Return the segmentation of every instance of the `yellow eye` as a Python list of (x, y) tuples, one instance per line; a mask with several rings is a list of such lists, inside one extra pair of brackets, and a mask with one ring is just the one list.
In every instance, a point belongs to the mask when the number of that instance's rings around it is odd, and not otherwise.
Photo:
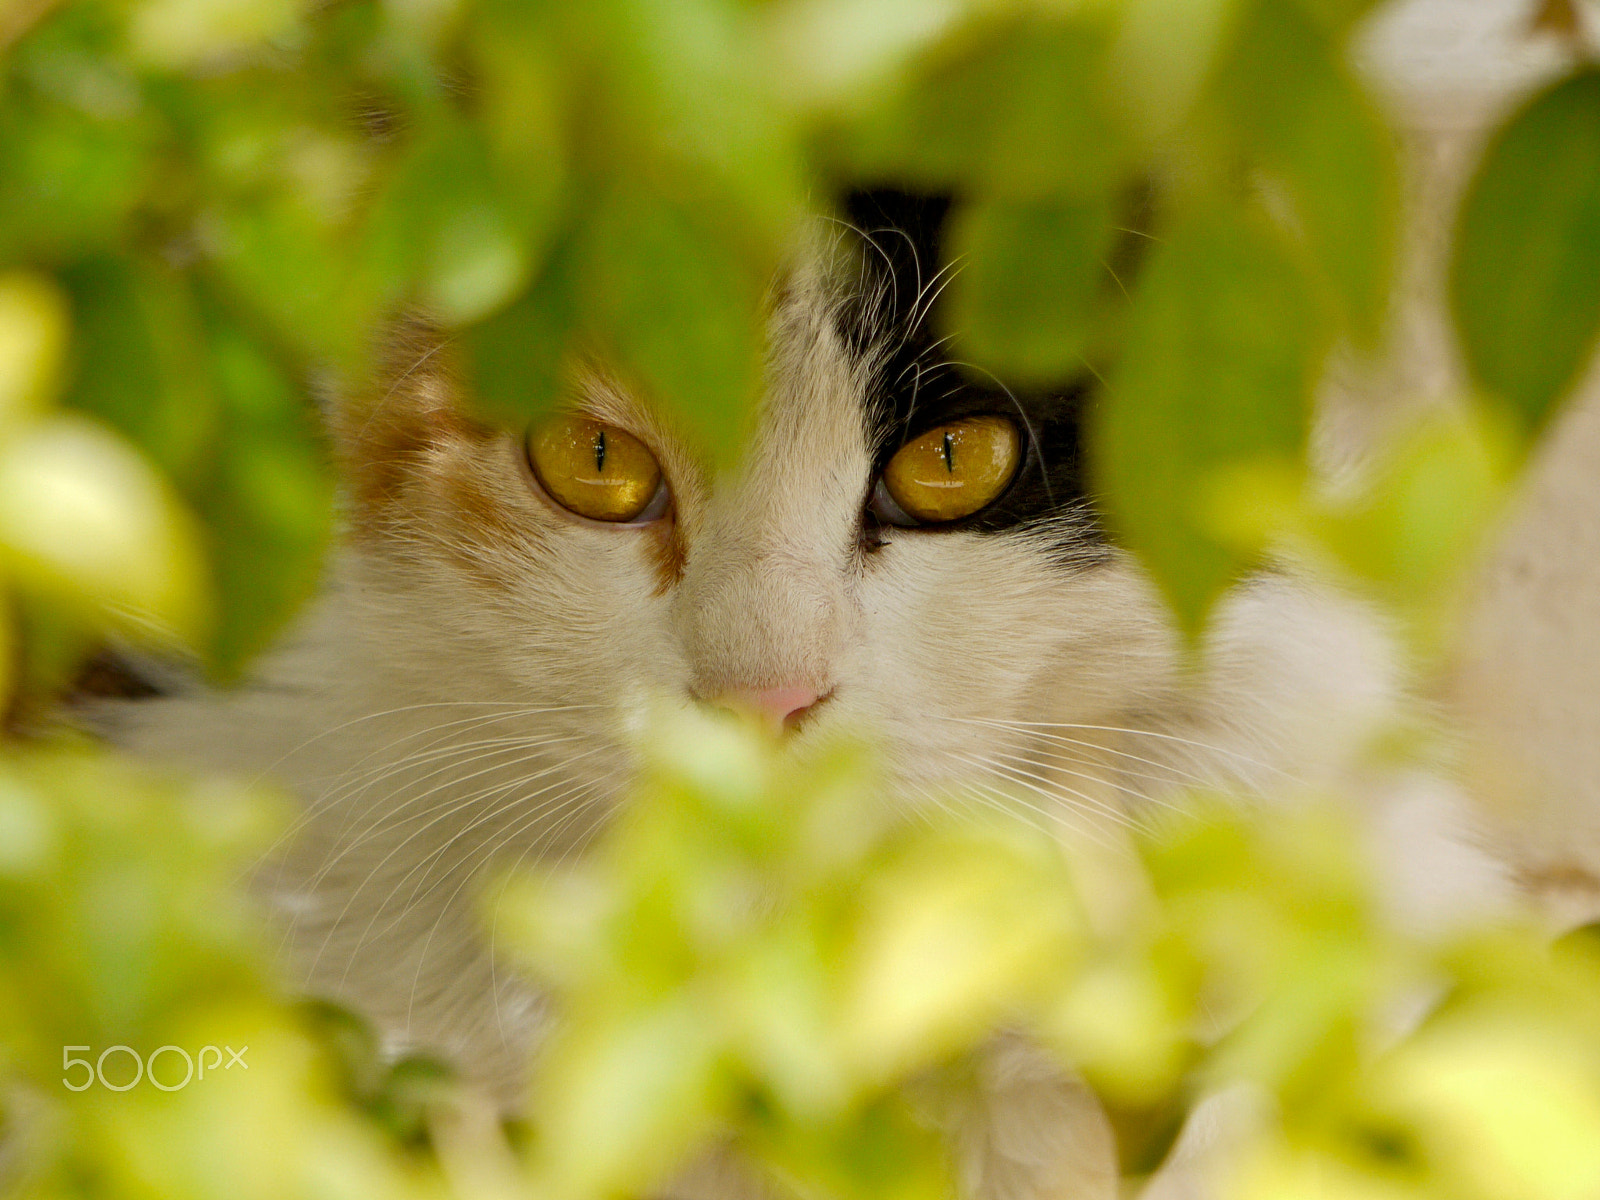
[(1021, 441), (1014, 423), (1000, 416), (977, 416), (938, 426), (902, 446), (885, 468), (882, 480), (891, 498), (907, 516), (919, 522), (935, 523), (952, 521), (971, 515), (997, 499), (1015, 475), (1021, 456)]
[(531, 431), (528, 440), (528, 457), (541, 486), (559, 504), (577, 514), (599, 521), (628, 522), (643, 514), (661, 490), (661, 471), (653, 455), (639, 439), (619, 428), (586, 417), (569, 415), (555, 417)]

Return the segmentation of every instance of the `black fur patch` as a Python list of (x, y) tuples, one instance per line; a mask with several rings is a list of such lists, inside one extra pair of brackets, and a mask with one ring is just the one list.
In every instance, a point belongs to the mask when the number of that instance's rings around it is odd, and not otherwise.
[(1083, 424), (1090, 393), (1086, 380), (1071, 380), (1054, 389), (1017, 389), (952, 362), (953, 351), (939, 333), (939, 292), (949, 278), (941, 253), (941, 235), (953, 201), (947, 196), (910, 194), (890, 189), (852, 192), (843, 201), (847, 217), (865, 237), (862, 289), (840, 307), (838, 321), (847, 346), (873, 364), (867, 409), (868, 438), (875, 449), (875, 469), (880, 471), (902, 444), (926, 430), (959, 417), (991, 413), (1009, 416), (1026, 431), (1026, 460), (1005, 494), (972, 517), (937, 528), (994, 532), (1041, 526), (1054, 532), (1075, 560), (1104, 539), (1087, 498), (1083, 459)]

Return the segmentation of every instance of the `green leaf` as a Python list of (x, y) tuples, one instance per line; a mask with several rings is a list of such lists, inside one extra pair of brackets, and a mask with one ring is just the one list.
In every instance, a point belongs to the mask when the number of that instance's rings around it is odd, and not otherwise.
[(509, 301), (525, 284), (536, 254), (549, 238), (554, 193), (540, 196), (519, 211), (498, 178), (487, 147), (477, 129), (452, 120), (429, 132), (402, 158), (373, 216), (366, 252), (391, 300), (402, 295), (413, 297), (444, 324), (452, 326), (483, 318)]
[(1521, 427), (1539, 430), (1589, 360), (1600, 324), (1600, 156), (1600, 70), (1589, 69), (1545, 91), (1514, 116), (1492, 142), (1463, 206), (1451, 279), (1451, 298), (1467, 361), (1477, 381), (1506, 406)]
[(1109, 82), (1122, 124), (1148, 146), (1183, 123), (1213, 73), (1238, 17), (1241, 0), (1186, 0), (1181, 4), (1166, 0), (1127, 0), (1116, 7), (1117, 26), (1109, 66)]
[(766, 32), (773, 50), (773, 64), (780, 92), (799, 109), (816, 112), (845, 111), (871, 102), (873, 89), (942, 37), (966, 15), (960, 4), (931, 4), (923, 0), (802, 0), (798, 3), (766, 6), (760, 16), (770, 22)]
[(1259, 4), (1240, 34), (1224, 74), (1225, 92), (1240, 132), (1273, 181), (1283, 187), (1318, 274), (1330, 290), (1348, 328), (1364, 345), (1373, 346), (1382, 332), (1392, 283), (1397, 207), (1397, 172), (1392, 137), (1327, 37), (1291, 6)]
[(242, 307), (262, 315), (282, 342), (311, 357), (350, 362), (364, 346), (373, 314), (363, 302), (366, 298), (353, 290), (349, 239), (330, 231), (295, 198), (277, 193), (246, 204), (233, 205), (213, 212), (210, 227), (217, 270)]
[(1044, 1026), (1075, 1065), (1100, 1092), (1122, 1105), (1136, 1106), (1153, 1103), (1174, 1084), (1185, 1062), (1185, 1017), (1168, 981), (1148, 963), (1111, 960), (1082, 973)]
[(573, 272), (573, 247), (564, 244), (553, 251), (542, 275), (520, 297), (485, 320), (463, 329), (461, 343), (470, 381), (470, 401), (488, 420), (519, 431), (555, 407), (562, 381), (560, 373), (576, 321)]
[(1380, 1062), (1371, 1085), (1380, 1107), (1408, 1119), (1429, 1157), (1439, 1164), (1438, 1179), (1446, 1193), (1464, 1194), (1469, 1187), (1483, 1196), (1581, 1196), (1600, 1189), (1600, 1088), (1596, 1087), (1594, 1046), (1571, 1029), (1479, 1003), (1432, 1023)]
[(1322, 340), (1307, 282), (1270, 229), (1244, 213), (1213, 209), (1190, 216), (1153, 252), (1136, 293), (1127, 342), (1097, 419), (1096, 438), (1098, 483), (1113, 530), (1143, 563), (1190, 638), (1198, 634), (1214, 601), (1248, 566), (1248, 553), (1215, 537), (1205, 520), (1206, 498), (1229, 468), (1264, 460), (1302, 462), (1307, 435), (1309, 402)]
[(222, 413), (212, 475), (195, 488), (193, 503), (207, 525), (213, 567), (223, 602), (211, 648), (215, 667), (224, 677), (237, 674), (254, 655), (264, 649), (316, 590), (332, 525), (333, 479), (307, 394), (275, 354), (220, 311), (207, 312), (210, 369)]
[(736, 451), (759, 389), (762, 346), (761, 282), (726, 239), (680, 205), (639, 192), (617, 189), (603, 197), (590, 215), (583, 233), (579, 274), (583, 320), (615, 356), (615, 365), (680, 419), (713, 457), (726, 461)]
[(151, 131), (146, 124), (120, 111), (101, 117), (29, 96), (17, 96), (13, 87), (0, 92), (0, 233), (0, 259), (9, 260), (27, 256), (62, 258), (115, 241), (148, 178), (153, 160)]
[(423, 1144), (427, 1136), (429, 1113), (452, 1099), (456, 1081), (455, 1074), (446, 1063), (429, 1055), (407, 1055), (393, 1064), (382, 1084), (381, 1092), (371, 1103), (371, 1109), (377, 1117), (396, 1137), (414, 1144)]
[(951, 262), (956, 274), (951, 284), (949, 324), (962, 343), (986, 366), (1007, 379), (1026, 384), (1053, 382), (1080, 370), (1096, 296), (1105, 284), (1117, 285), (1107, 264), (1112, 240), (1109, 205), (1104, 201), (990, 199), (976, 202), (958, 213), (952, 236)]
[(331, 521), (331, 480), (308, 396), (280, 355), (263, 343), (224, 304), (163, 264), (102, 259), (84, 263), (65, 275), (81, 318), (69, 404), (105, 419), (140, 446), (170, 478), (205, 525), (205, 541), (222, 602), (210, 645), (213, 664), (224, 676), (233, 674), (275, 635), (314, 589)]
[[(549, 226), (566, 185), (566, 123), (570, 101), (565, 91), (572, 84), (548, 40), (527, 18), (527, 9), (518, 3), (487, 4), (475, 28), (474, 51), (480, 77), (482, 114), (479, 124), (495, 170), (524, 226), (532, 221)], [(543, 242), (545, 230), (530, 230), (529, 241), (536, 247)]]
[(990, 22), (944, 41), (899, 83), (898, 90), (869, 109), (843, 130), (837, 151), (856, 173), (872, 178), (898, 178), (931, 188), (967, 187), (988, 194), (1023, 197), (1063, 194), (1089, 198), (1110, 191), (1127, 169), (1129, 148), (1103, 101), (1107, 32), (1093, 23), (1034, 20)]
[(104, 419), (137, 444), (180, 488), (192, 493), (194, 483), (208, 469), (219, 421), (216, 399), (205, 379), (203, 333), (187, 279), (177, 272), (129, 257), (90, 257), (61, 274), (71, 295), (77, 323), (65, 400), (71, 406)]
[(806, 185), (788, 116), (773, 102), (742, 6), (726, 0), (598, 0), (586, 9), (582, 42), (603, 38), (600, 62), (609, 94), (596, 106), (606, 141), (589, 149), (609, 152), (609, 160), (589, 161), (590, 171), (603, 178), (635, 179), (646, 172), (665, 193), (720, 209), (723, 236), (751, 255), (773, 257), (803, 206)]

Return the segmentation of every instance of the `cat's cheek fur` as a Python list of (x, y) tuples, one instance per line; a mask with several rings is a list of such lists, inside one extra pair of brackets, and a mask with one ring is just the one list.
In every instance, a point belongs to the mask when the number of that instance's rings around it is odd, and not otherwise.
[[(992, 752), (1031, 740), (1024, 721), (1063, 721), (1103, 712), (1103, 703), (1128, 680), (1110, 678), (1130, 648), (1121, 636), (1103, 657), (1097, 637), (1106, 623), (1095, 615), (1095, 598), (1117, 590), (1115, 581), (1097, 570), (1069, 574), (1050, 564), (1046, 551), (1022, 541), (961, 534), (898, 533), (870, 561), (859, 584), (867, 634), (859, 678), (850, 682), (863, 691), (862, 708), (879, 726), (905, 786), (937, 793), (993, 766)], [(1037, 705), (1043, 693), (1053, 693), (1061, 703), (1048, 713)]]

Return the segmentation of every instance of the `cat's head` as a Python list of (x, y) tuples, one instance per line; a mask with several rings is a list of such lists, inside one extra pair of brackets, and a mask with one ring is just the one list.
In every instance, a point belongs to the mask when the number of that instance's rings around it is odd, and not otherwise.
[[(1140, 571), (1108, 541), (1086, 488), (1081, 435), (1093, 393), (1082, 385), (1019, 393), (954, 360), (938, 320), (940, 202), (871, 194), (854, 199), (855, 229), (818, 239), (828, 250), (795, 267), (774, 299), (766, 389), (754, 435), (736, 471), (713, 474), (703, 453), (650, 399), (593, 364), (577, 377), (565, 410), (532, 430), (489, 430), (466, 418), (446, 343), (422, 330), (403, 342), (382, 390), (340, 416), (355, 550), (351, 585), (384, 637), (393, 694), (420, 703), (495, 702), (546, 714), (601, 790), (615, 790), (629, 715), (650, 700), (755, 708), (799, 750), (836, 730), (881, 738), (896, 785), (912, 800), (974, 777), (995, 793), (1088, 794), (1111, 772), (1116, 789), (1193, 777), (1203, 741), (1234, 766), (1259, 753), (1286, 721), (1313, 728), (1350, 657), (1349, 634), (1317, 629), (1295, 584), (1267, 581), (1246, 589), (1224, 614), (1205, 683), (1184, 673), (1170, 624)], [(1139, 730), (1145, 747), (1106, 749)]]

